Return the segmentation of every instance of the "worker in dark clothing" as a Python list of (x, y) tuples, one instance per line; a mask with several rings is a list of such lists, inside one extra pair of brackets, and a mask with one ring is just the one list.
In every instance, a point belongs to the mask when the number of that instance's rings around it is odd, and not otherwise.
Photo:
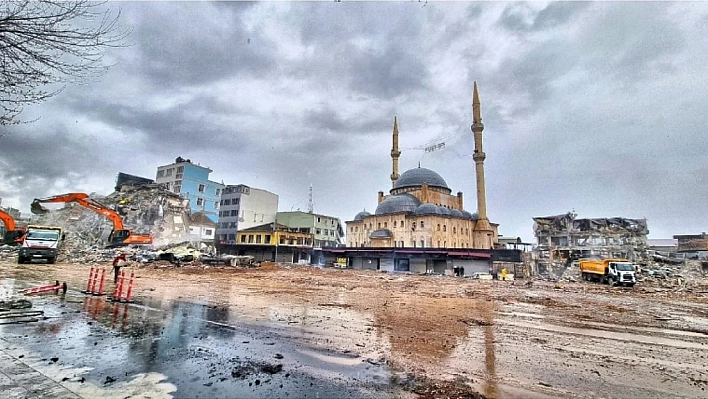
[(115, 257), (113, 261), (114, 279), (114, 283), (118, 284), (117, 283), (118, 277), (120, 272), (120, 268), (126, 264), (127, 260), (126, 256), (124, 253), (120, 253), (119, 255)]

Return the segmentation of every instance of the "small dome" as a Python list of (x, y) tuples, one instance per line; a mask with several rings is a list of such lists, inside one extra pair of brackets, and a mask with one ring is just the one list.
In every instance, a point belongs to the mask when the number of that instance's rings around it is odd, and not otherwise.
[(420, 206), (420, 202), (415, 196), (408, 194), (401, 194), (390, 196), (380, 203), (376, 208), (375, 215), (381, 215), (397, 213), (412, 213)]
[(473, 217), (473, 215), (469, 212), (465, 210), (464, 209), (461, 213), (465, 219), (474, 220)]
[(464, 216), (461, 211), (460, 211), (456, 209), (451, 209), (450, 212), (451, 216), (458, 218), (464, 218)]
[(450, 210), (447, 208), (442, 206), (440, 207), (439, 208), (440, 214), (450, 216), (451, 214)]
[(374, 231), (370, 234), (369, 238), (373, 239), (382, 238), (391, 238), (392, 234), (390, 230), (386, 229), (380, 229)]
[(369, 212), (363, 211), (361, 212), (360, 212), (355, 216), (354, 221), (360, 221), (364, 219), (366, 217), (371, 216), (371, 214)]
[(437, 173), (429, 169), (419, 167), (417, 168), (411, 169), (403, 173), (396, 181), (393, 189), (407, 187), (417, 187), (421, 186), (425, 183), (432, 187), (437, 187), (449, 189), (444, 179)]
[(431, 214), (433, 215), (440, 214), (440, 211), (437, 205), (429, 203), (426, 203), (421, 205), (414, 211), (415, 215), (426, 215)]

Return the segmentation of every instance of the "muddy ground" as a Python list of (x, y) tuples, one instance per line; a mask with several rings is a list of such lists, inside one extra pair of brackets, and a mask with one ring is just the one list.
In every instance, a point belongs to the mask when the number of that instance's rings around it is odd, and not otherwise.
[[(503, 398), (629, 398), (708, 397), (708, 282), (693, 281), (691, 291), (656, 288), (646, 283), (630, 288), (614, 288), (592, 283), (574, 283), (478, 281), (442, 276), (424, 276), (266, 264), (254, 269), (150, 266), (135, 266), (134, 304), (113, 304), (104, 297), (82, 295), (91, 266), (78, 264), (22, 265), (0, 260), (1, 294), (7, 299), (21, 289), (58, 280), (69, 285), (67, 296), (50, 294), (35, 298), (35, 308), (43, 306), (52, 317), (21, 325), (0, 325), (0, 343), (11, 356), (29, 353), (37, 366), (52, 363), (48, 347), (63, 351), (55, 363), (65, 368), (52, 374), (79, 396), (89, 397), (97, 391), (81, 391), (77, 378), (118, 379), (114, 384), (130, 384), (135, 394), (158, 391), (167, 397), (326, 397), (351, 396)], [(106, 364), (121, 364), (120, 375)], [(114, 284), (109, 280), (105, 290), (111, 293)], [(140, 363), (124, 353), (137, 354)]]

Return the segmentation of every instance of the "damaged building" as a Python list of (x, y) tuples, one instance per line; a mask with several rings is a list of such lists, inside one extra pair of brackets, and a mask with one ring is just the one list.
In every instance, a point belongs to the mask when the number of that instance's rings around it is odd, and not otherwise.
[(635, 262), (644, 258), (647, 248), (647, 236), (649, 232), (646, 219), (632, 219), (620, 217), (604, 218), (578, 218), (574, 211), (567, 214), (541, 217), (534, 217), (534, 233), (537, 243), (534, 253), (536, 272), (541, 275), (560, 275), (573, 261), (588, 257), (615, 257), (628, 259)]

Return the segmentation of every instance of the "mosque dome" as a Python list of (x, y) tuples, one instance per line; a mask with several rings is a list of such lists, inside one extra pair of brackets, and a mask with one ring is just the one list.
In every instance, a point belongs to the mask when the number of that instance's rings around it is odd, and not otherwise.
[(381, 202), (376, 208), (375, 215), (382, 215), (405, 212), (406, 213), (412, 213), (421, 205), (420, 201), (412, 195), (408, 194), (391, 195)]
[(364, 211), (361, 212), (357, 213), (358, 214), (354, 217), (354, 221), (360, 221), (367, 217), (372, 215), (368, 212)]
[(470, 220), (478, 220), (478, 214), (476, 213), (473, 214), (467, 211), (462, 211), (463, 217)]
[(430, 169), (418, 167), (418, 168), (411, 169), (403, 173), (396, 181), (394, 185), (394, 189), (409, 187), (418, 187), (426, 184), (431, 187), (436, 187), (449, 189), (444, 179), (438, 174)]
[(426, 203), (421, 205), (415, 210), (414, 214), (417, 215), (435, 215), (440, 214), (440, 211), (437, 205), (429, 203)]
[(451, 212), (450, 209), (441, 206), (440, 208), (439, 206), (440, 214), (445, 215), (451, 216)]
[(450, 212), (451, 216), (458, 218), (464, 218), (464, 216), (461, 211), (460, 211), (456, 209), (451, 209)]

